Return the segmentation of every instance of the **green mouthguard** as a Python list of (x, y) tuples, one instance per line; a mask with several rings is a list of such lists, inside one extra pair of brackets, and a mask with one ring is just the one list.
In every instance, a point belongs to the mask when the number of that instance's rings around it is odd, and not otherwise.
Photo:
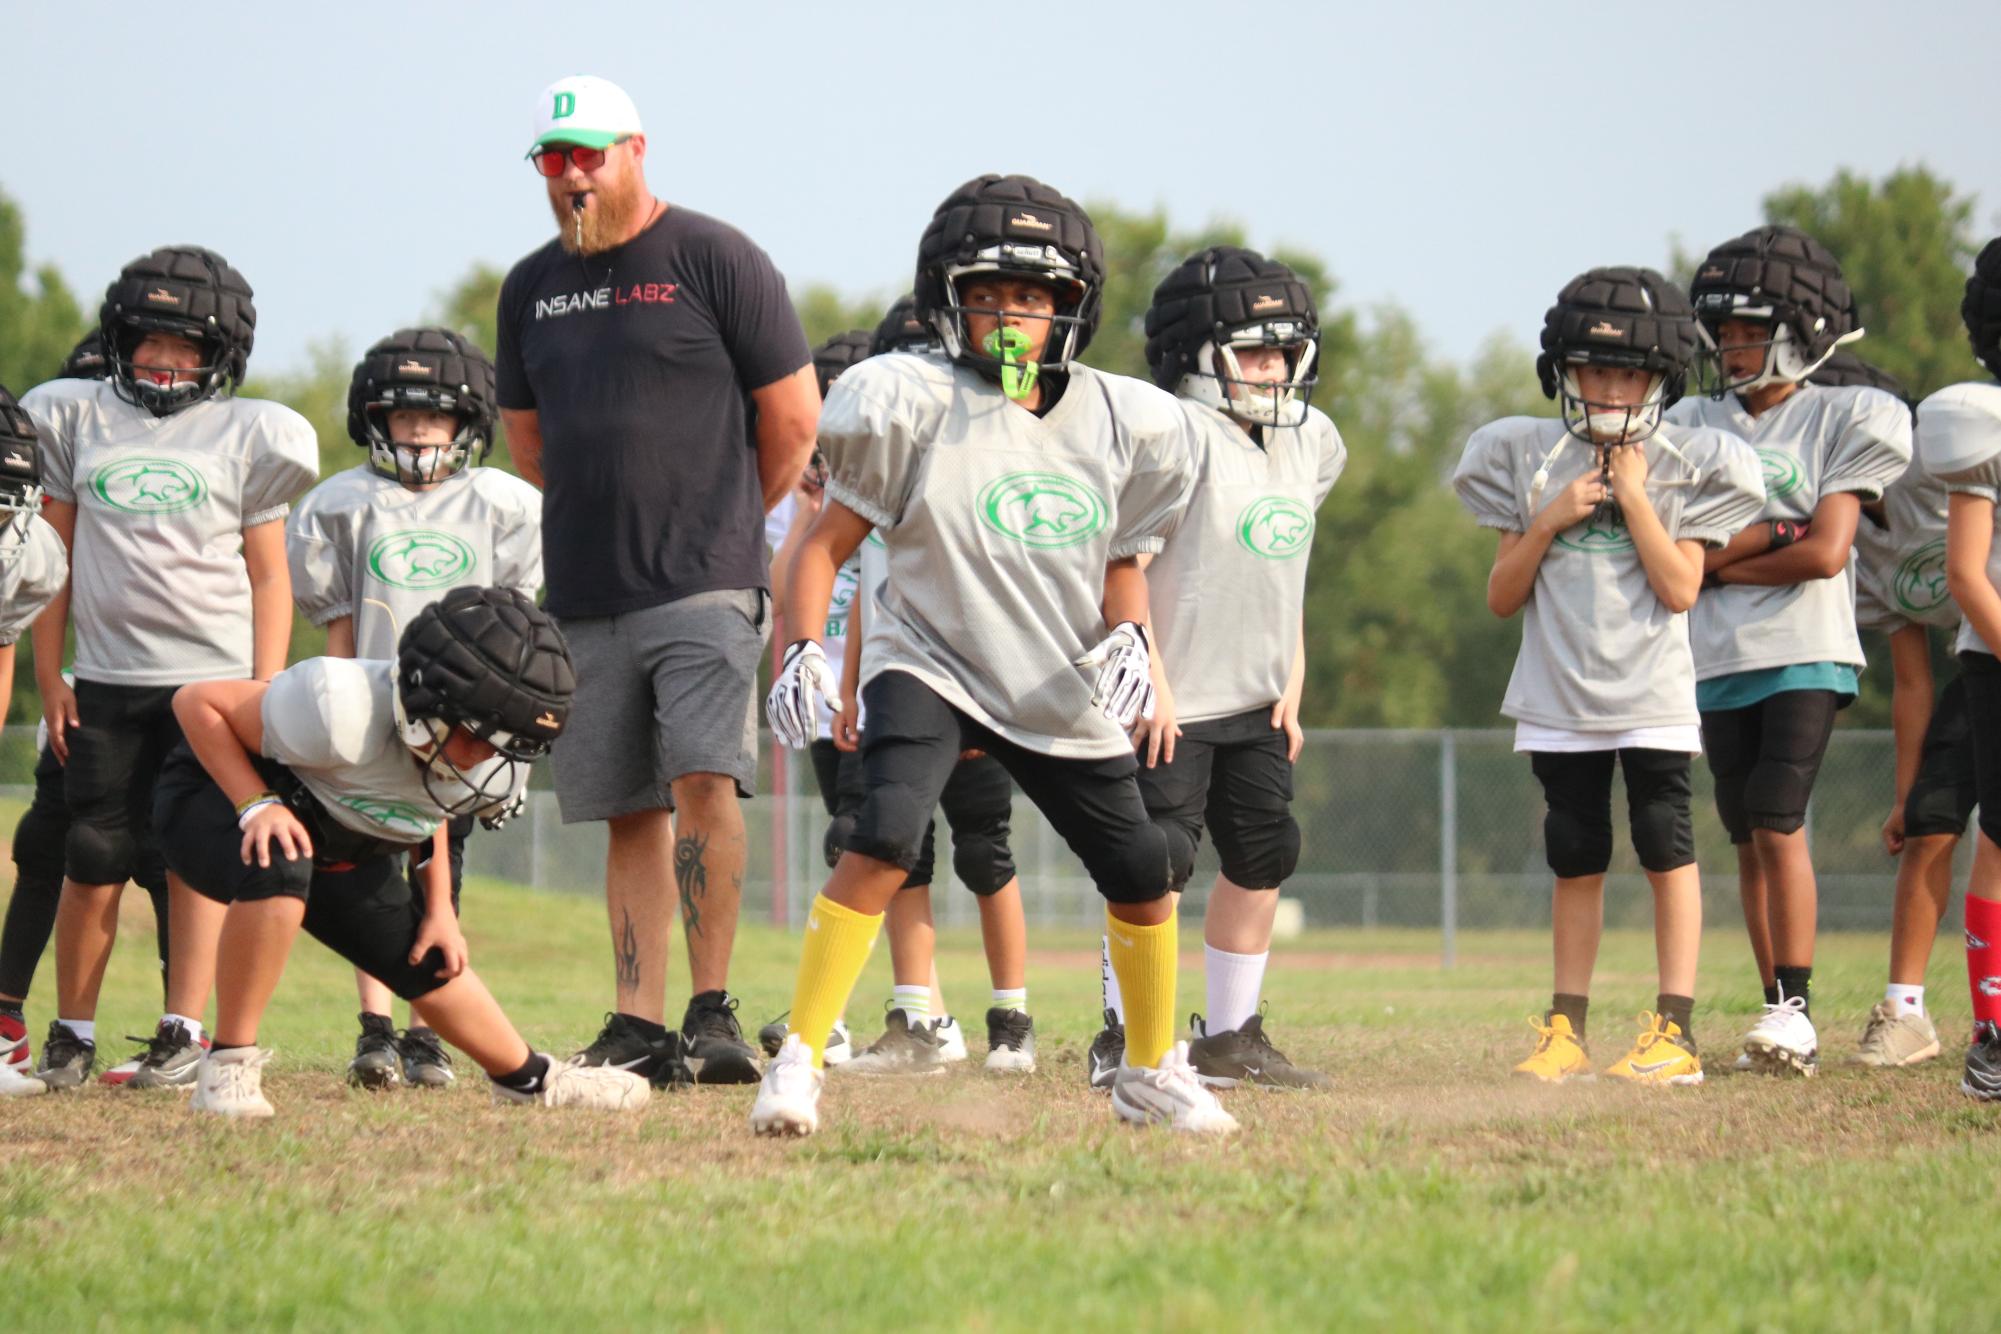
[(983, 340), (983, 351), (1002, 362), (1001, 385), (1005, 394), (1012, 400), (1023, 400), (1033, 392), (1038, 381), (1040, 367), (1038, 362), (1021, 360), (1022, 356), (1028, 349), (1030, 341), (1027, 335), (1019, 329), (1003, 326), (996, 329)]

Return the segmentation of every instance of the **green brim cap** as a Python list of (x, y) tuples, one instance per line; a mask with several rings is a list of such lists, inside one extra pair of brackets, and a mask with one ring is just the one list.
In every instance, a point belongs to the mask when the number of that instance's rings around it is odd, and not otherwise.
[(531, 154), (542, 149), (554, 146), (580, 146), (598, 149), (607, 149), (620, 139), (627, 136), (616, 132), (569, 129), (560, 129), (546, 132), (536, 140), (529, 150)]

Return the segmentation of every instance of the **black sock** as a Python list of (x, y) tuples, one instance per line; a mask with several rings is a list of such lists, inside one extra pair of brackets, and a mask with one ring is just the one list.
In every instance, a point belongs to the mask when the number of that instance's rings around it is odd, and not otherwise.
[(214, 1039), (209, 1049), (209, 1056), (215, 1056), (230, 1051), (248, 1048), (255, 1044), (226, 1044)]
[(541, 1053), (531, 1053), (529, 1060), (519, 1069), (504, 1075), (490, 1076), (493, 1082), (511, 1091), (530, 1094), (539, 1093), (542, 1089), (544, 1079), (550, 1069), (550, 1059)]
[(1586, 996), (1554, 992), (1549, 1014), (1563, 1014), (1569, 1021), (1574, 1034), (1580, 1041), (1584, 1038), (1589, 1000)]
[(618, 1016), (650, 1042), (657, 1043), (664, 1040), (668, 1031), (664, 1025), (621, 1012)]
[(1662, 993), (1657, 995), (1656, 1012), (1662, 1019), (1673, 1022), (1680, 1028), (1682, 1035), (1693, 1048), (1692, 1016), (1693, 998)]
[(1797, 997), (1806, 1004), (1806, 1012), (1810, 1014), (1810, 990), (1812, 970), (1811, 966), (1800, 967), (1780, 965), (1775, 967), (1776, 987), (1780, 1000)]
[(1780, 1001), (1779, 986), (1774, 983), (1763, 986), (1764, 1000), (1765, 1005), (1777, 1005)]

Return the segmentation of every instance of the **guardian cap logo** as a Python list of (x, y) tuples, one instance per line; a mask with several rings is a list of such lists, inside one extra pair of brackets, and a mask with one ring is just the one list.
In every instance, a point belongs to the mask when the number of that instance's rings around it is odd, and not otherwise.
[(90, 488), (103, 503), (116, 510), (136, 514), (170, 514), (191, 509), (206, 501), (210, 490), (201, 472), (182, 460), (154, 457), (127, 457), (99, 468), (90, 481)]
[(478, 559), (470, 544), (449, 533), (421, 529), (388, 533), (371, 543), (366, 557), (368, 571), (378, 580), (393, 587), (419, 591), (453, 587), (466, 582), (478, 567)]
[(1047, 549), (1064, 548), (1085, 542), (1105, 528), (1109, 511), (1103, 499), (1085, 483), (1058, 473), (1024, 472), (1006, 475), (985, 486), (977, 500), (980, 522), (993, 531), (1028, 546)]
[(1285, 560), (1295, 558), (1308, 550), (1315, 525), (1314, 515), (1301, 503), (1284, 496), (1267, 496), (1254, 501), (1243, 510), (1237, 521), (1237, 538), (1243, 548), (1264, 559)]

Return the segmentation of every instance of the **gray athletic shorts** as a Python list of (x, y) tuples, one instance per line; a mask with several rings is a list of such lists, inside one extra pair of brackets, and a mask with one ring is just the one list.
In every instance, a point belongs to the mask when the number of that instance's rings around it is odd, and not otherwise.
[(732, 776), (742, 797), (753, 795), (756, 766), (757, 717), (754, 698), (759, 665), (769, 627), (766, 593), (759, 589), (711, 591), (623, 615), (559, 619), (577, 673), (577, 688), (566, 728), (550, 757), (563, 822), (595, 821), (651, 809), (672, 809), (671, 782), (687, 774), (714, 773)]

